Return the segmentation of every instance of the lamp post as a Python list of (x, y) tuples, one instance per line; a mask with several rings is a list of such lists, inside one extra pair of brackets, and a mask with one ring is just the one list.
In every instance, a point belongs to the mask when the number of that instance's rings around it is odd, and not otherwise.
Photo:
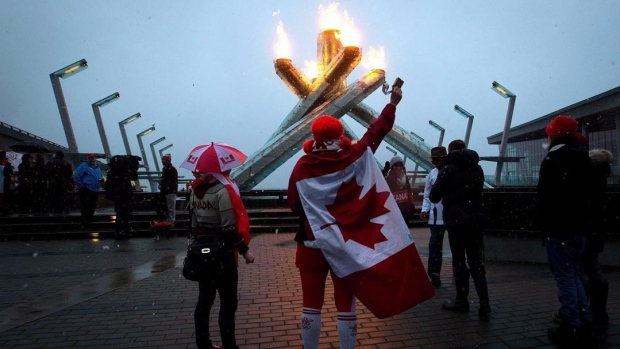
[(501, 182), (501, 174), (506, 153), (507, 143), (513, 112), (516, 99), (516, 95), (495, 81), (493, 81), (491, 89), (496, 92), (504, 98), (509, 98), (509, 103), (505, 121), (504, 129), (500, 145), (499, 157), (496, 168), (495, 177), (495, 186), (499, 186)]
[(68, 144), (69, 152), (74, 153), (78, 152), (77, 144), (71, 123), (68, 110), (60, 82), (60, 78), (66, 78), (88, 67), (87, 61), (84, 59), (81, 60), (54, 72), (50, 74), (50, 78), (55, 96), (61, 119)]
[(153, 124), (152, 126), (136, 135), (139, 145), (141, 153), (143, 160), (144, 166), (147, 171), (149, 171), (149, 167), (148, 162), (144, 148), (142, 140), (142, 137), (154, 131), (155, 131), (155, 125)]
[(438, 147), (442, 146), (443, 140), (445, 133), (445, 129), (436, 123), (431, 120), (429, 120), (429, 124), (434, 128), (440, 131), (440, 135), (438, 143)]
[(174, 144), (170, 144), (166, 146), (159, 150), (160, 158), (163, 156), (163, 152), (168, 149), (174, 146), (172, 145)]
[(152, 152), (152, 155), (154, 159), (157, 172), (160, 172), (161, 170), (159, 166), (158, 158), (156, 156), (155, 148), (154, 146), (159, 143), (165, 140), (166, 139), (165, 136), (149, 144)]
[(106, 159), (111, 157), (111, 153), (108, 141), (106, 135), (100, 112), (100, 107), (104, 106), (120, 98), (119, 92), (115, 92), (115, 93), (108, 96), (92, 104), (93, 111), (102, 143)]
[(454, 110), (466, 118), (468, 118), (468, 123), (464, 142), (467, 148), (471, 132), (474, 116), (459, 106), (455, 104), (454, 109)]
[(125, 125), (136, 120), (142, 116), (139, 112), (119, 122), (119, 125), (121, 133), (127, 155), (132, 155), (131, 152), (125, 129)]
[(151, 188), (151, 192), (154, 192), (153, 183), (151, 177), (150, 170), (147, 159), (142, 140), (142, 137), (154, 131), (155, 131), (155, 125), (153, 124), (152, 126), (136, 135), (139, 145), (141, 153), (143, 159), (143, 163), (146, 171), (147, 171), (147, 177)]

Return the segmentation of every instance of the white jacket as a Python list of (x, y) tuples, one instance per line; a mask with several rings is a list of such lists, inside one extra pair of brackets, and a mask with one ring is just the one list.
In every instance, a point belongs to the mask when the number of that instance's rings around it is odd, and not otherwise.
[[(431, 190), (437, 178), (439, 170), (437, 168), (433, 168), (427, 177), (425, 185), (423, 203), (421, 212), (429, 213), (429, 224), (434, 225), (444, 225), (443, 216), (443, 206), (441, 200), (439, 203), (435, 204), (432, 203), (429, 198)], [(437, 218), (435, 222), (435, 216), (433, 208), (436, 208), (437, 214)]]

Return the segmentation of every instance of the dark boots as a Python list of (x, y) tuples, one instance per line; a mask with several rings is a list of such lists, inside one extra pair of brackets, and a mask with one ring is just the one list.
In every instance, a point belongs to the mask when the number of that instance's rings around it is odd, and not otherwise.
[(488, 320), (488, 315), (491, 311), (489, 303), (489, 297), (487, 284), (486, 279), (486, 274), (484, 266), (480, 266), (474, 274), (472, 269), (472, 276), (477, 294), (479, 298), (480, 307), (478, 311), (478, 316), (483, 320)]
[(598, 283), (593, 283), (589, 285), (588, 290), (590, 301), (590, 306), (592, 314), (592, 320), (593, 324), (598, 325), (607, 325), (609, 321), (609, 317), (606, 310), (606, 306), (608, 295), (609, 284), (607, 280), (602, 281), (604, 282)]
[(446, 300), (442, 305), (444, 309), (454, 311), (458, 311), (469, 312), (469, 303), (468, 299), (469, 289), (469, 275), (457, 277), (455, 275), (456, 296), (455, 300)]

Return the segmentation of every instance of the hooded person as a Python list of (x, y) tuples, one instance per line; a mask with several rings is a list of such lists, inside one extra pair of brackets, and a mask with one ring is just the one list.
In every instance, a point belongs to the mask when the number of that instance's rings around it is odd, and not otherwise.
[(586, 241), (587, 219), (582, 211), (583, 205), (588, 202), (591, 161), (586, 148), (580, 144), (577, 135), (577, 120), (565, 115), (559, 115), (552, 119), (545, 130), (550, 142), (548, 152), (540, 166), (539, 179), (537, 187), (537, 210), (541, 230), (544, 235), (549, 266), (556, 281), (560, 306), (559, 315), (562, 320), (560, 326), (548, 329), (548, 336), (554, 342), (572, 343), (587, 346), (593, 337), (587, 326), (592, 317), (585, 290), (580, 279), (581, 269), (581, 260)]
[(235, 336), (235, 314), (238, 304), (238, 254), (242, 255), (246, 263), (254, 263), (254, 257), (249, 251), (248, 245), (250, 241), (249, 228), (249, 222), (245, 208), (240, 198), (237, 186), (227, 173), (200, 173), (193, 183), (193, 188), (190, 198), (192, 232), (195, 238), (203, 236), (217, 237), (221, 239), (226, 252), (222, 262), (223, 267), (220, 273), (203, 277), (199, 281), (199, 296), (194, 315), (197, 348), (221, 348), (212, 344), (209, 329), (209, 321), (210, 313), (217, 291), (220, 299), (220, 310), (218, 320), (223, 348), (238, 348)]
[(357, 325), (355, 298), (359, 299), (375, 316), (382, 318), (395, 315), (433, 296), (434, 292), (427, 278), (409, 232), (373, 155), (383, 139), (392, 128), (394, 122), (396, 106), (402, 98), (400, 87), (393, 87), (390, 101), (358, 142), (352, 143), (344, 134), (344, 128), (341, 121), (329, 115), (320, 116), (310, 125), (313, 138), (302, 144), (305, 154), (297, 162), (290, 176), (288, 188), (288, 201), (290, 208), (300, 216), (300, 226), (295, 238), (297, 245), (295, 264), (299, 270), (302, 288), (301, 330), (304, 348), (317, 349), (321, 332), (321, 314), (324, 301), (327, 274), (332, 277), (337, 315), (337, 330), (340, 348), (354, 348), (356, 341)]
[(443, 302), (443, 308), (447, 310), (468, 312), (469, 308), (468, 296), (469, 292), (469, 277), (473, 280), (479, 300), (478, 316), (481, 320), (487, 321), (491, 310), (486, 278), (486, 272), (483, 262), (483, 249), (484, 209), (482, 203), (482, 194), (484, 183), (484, 173), (479, 163), (479, 156), (477, 152), (467, 148), (465, 143), (461, 140), (453, 140), (448, 147), (448, 152), (442, 167), (439, 171), (435, 183), (430, 192), (429, 198), (432, 203), (442, 202), (444, 224), (448, 231), (448, 238), (452, 255), (452, 262), (456, 291), (456, 298)]

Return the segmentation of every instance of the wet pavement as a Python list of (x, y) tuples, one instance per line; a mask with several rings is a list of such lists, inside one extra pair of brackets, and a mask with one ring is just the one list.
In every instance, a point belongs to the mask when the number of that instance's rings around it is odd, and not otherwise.
[[(123, 241), (100, 239), (0, 242), (0, 348), (195, 348), (193, 333), (193, 311), (197, 297), (197, 284), (183, 279), (180, 268), (187, 239), (183, 237), (160, 238), (142, 237)], [(473, 287), (470, 296), (472, 307), (470, 313), (453, 313), (441, 309), (442, 300), (453, 295), (450, 260), (446, 237), (441, 286), (435, 297), (398, 316), (381, 320), (377, 319), (358, 303), (358, 348), (556, 348), (547, 338), (546, 331), (552, 324), (551, 313), (558, 308), (555, 285), (546, 264), (486, 262), (492, 310), (490, 322), (481, 322), (476, 315), (477, 300)], [(299, 325), (301, 294), (298, 272), (294, 266), (295, 246), (292, 234), (264, 234), (252, 237), (251, 249), (256, 257), (256, 263), (239, 267), (239, 308), (237, 312), (237, 338), (240, 348), (302, 348)], [(611, 325), (597, 331), (598, 343), (595, 347), (620, 348), (620, 269), (606, 269), (606, 275), (610, 282), (610, 298), (608, 302)], [(337, 348), (336, 313), (330, 284), (323, 313), (320, 348)], [(425, 265), (427, 257), (428, 228), (413, 228), (412, 233)], [(211, 317), (212, 338), (219, 344), (216, 315)], [(217, 299), (213, 315), (219, 310)]]

